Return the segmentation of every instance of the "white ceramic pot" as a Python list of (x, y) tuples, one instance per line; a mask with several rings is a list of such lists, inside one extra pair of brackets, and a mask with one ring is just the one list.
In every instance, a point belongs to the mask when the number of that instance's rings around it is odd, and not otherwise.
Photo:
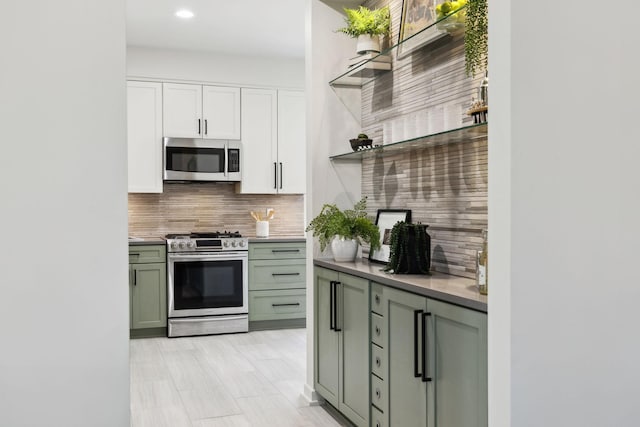
[(373, 52), (380, 53), (380, 47), (379, 36), (364, 35), (360, 35), (357, 39), (357, 45), (356, 49), (358, 54), (364, 54), (369, 52)]
[(356, 256), (359, 244), (357, 240), (353, 239), (346, 239), (342, 237), (335, 236), (331, 243), (331, 247), (334, 259), (337, 262), (350, 262), (354, 261)]

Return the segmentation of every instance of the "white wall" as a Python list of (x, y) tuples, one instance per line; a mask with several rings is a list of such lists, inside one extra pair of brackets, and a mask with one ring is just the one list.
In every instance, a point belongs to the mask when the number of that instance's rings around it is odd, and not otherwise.
[[(306, 218), (309, 220), (317, 215), (324, 203), (335, 203), (342, 208), (352, 207), (361, 197), (361, 172), (359, 163), (336, 165), (329, 162), (329, 156), (350, 150), (349, 139), (360, 132), (360, 125), (330, 86), (328, 82), (345, 71), (346, 61), (355, 53), (355, 41), (335, 32), (344, 22), (344, 16), (318, 0), (307, 0), (306, 51), (307, 137), (307, 179)], [(307, 381), (306, 396), (310, 401), (315, 399), (311, 392), (313, 385), (313, 274), (307, 275)], [(307, 271), (313, 272), (313, 257), (320, 256), (317, 241), (309, 232), (307, 243)], [(359, 109), (359, 91), (356, 92), (357, 104)]]
[(0, 355), (0, 426), (129, 426), (127, 240), (127, 192), (125, 100), (125, 0), (100, 1), (94, 0), (34, 0), (27, 2), (5, 2), (0, 17), (0, 49), (3, 58), (0, 68), (0, 128), (2, 132), (2, 163), (0, 167), (1, 232), (0, 259), (0, 323), (2, 327)]
[(633, 21), (640, 10), (637, 2), (618, 2), (615, 23), (603, 19), (603, 3), (590, 0), (561, 4), (552, 1), (524, 2), (494, 0), (491, 4), (490, 62), (491, 110), (489, 169), (490, 290), (489, 305), (490, 367), (490, 426), (637, 426), (640, 415), (638, 400), (640, 346), (638, 312), (640, 289), (637, 269), (640, 235), (639, 209), (640, 155), (637, 133), (637, 46), (640, 39)]
[(257, 58), (238, 55), (237, 56), (215, 53), (149, 48), (130, 46), (127, 49), (127, 76), (131, 78), (203, 82), (242, 86), (255, 86), (300, 89), (304, 87), (304, 60), (277, 58)]

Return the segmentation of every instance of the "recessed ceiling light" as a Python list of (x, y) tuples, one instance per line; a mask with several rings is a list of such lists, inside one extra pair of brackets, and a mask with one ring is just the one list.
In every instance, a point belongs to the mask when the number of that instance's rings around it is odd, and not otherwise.
[(185, 9), (180, 9), (182, 10), (178, 10), (175, 14), (176, 16), (184, 19), (188, 19), (194, 17), (194, 13), (192, 11)]

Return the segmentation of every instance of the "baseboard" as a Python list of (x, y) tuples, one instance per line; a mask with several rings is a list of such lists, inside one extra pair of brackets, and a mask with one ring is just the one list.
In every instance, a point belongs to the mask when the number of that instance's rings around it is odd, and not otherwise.
[(167, 337), (167, 327), (159, 327), (157, 328), (131, 329), (130, 330), (130, 339), (140, 338), (163, 337)]
[(306, 328), (306, 318), (302, 318), (300, 319), (289, 319), (277, 320), (255, 321), (249, 321), (249, 330), (253, 331), (279, 329)]
[(318, 406), (323, 404), (324, 400), (315, 390), (311, 385), (305, 384), (303, 392), (301, 396), (307, 404), (309, 406)]

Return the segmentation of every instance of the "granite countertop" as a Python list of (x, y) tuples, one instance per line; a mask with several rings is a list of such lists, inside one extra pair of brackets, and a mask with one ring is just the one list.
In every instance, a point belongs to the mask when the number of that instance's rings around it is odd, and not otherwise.
[(249, 243), (257, 243), (262, 242), (269, 243), (267, 242), (282, 243), (295, 243), (306, 242), (306, 237), (302, 236), (277, 236), (273, 235), (275, 236), (263, 237), (247, 236)]
[(382, 271), (384, 264), (371, 263), (367, 260), (359, 258), (354, 262), (336, 262), (332, 259), (314, 259), (314, 265), (354, 275), (389, 286), (404, 290), (486, 313), (487, 309), (487, 296), (479, 293), (475, 285), (475, 281), (471, 279), (435, 272), (430, 275), (421, 275), (391, 274)]
[(129, 236), (128, 242), (130, 246), (153, 245), (165, 245), (166, 241), (163, 237), (155, 236), (143, 236), (137, 237)]

